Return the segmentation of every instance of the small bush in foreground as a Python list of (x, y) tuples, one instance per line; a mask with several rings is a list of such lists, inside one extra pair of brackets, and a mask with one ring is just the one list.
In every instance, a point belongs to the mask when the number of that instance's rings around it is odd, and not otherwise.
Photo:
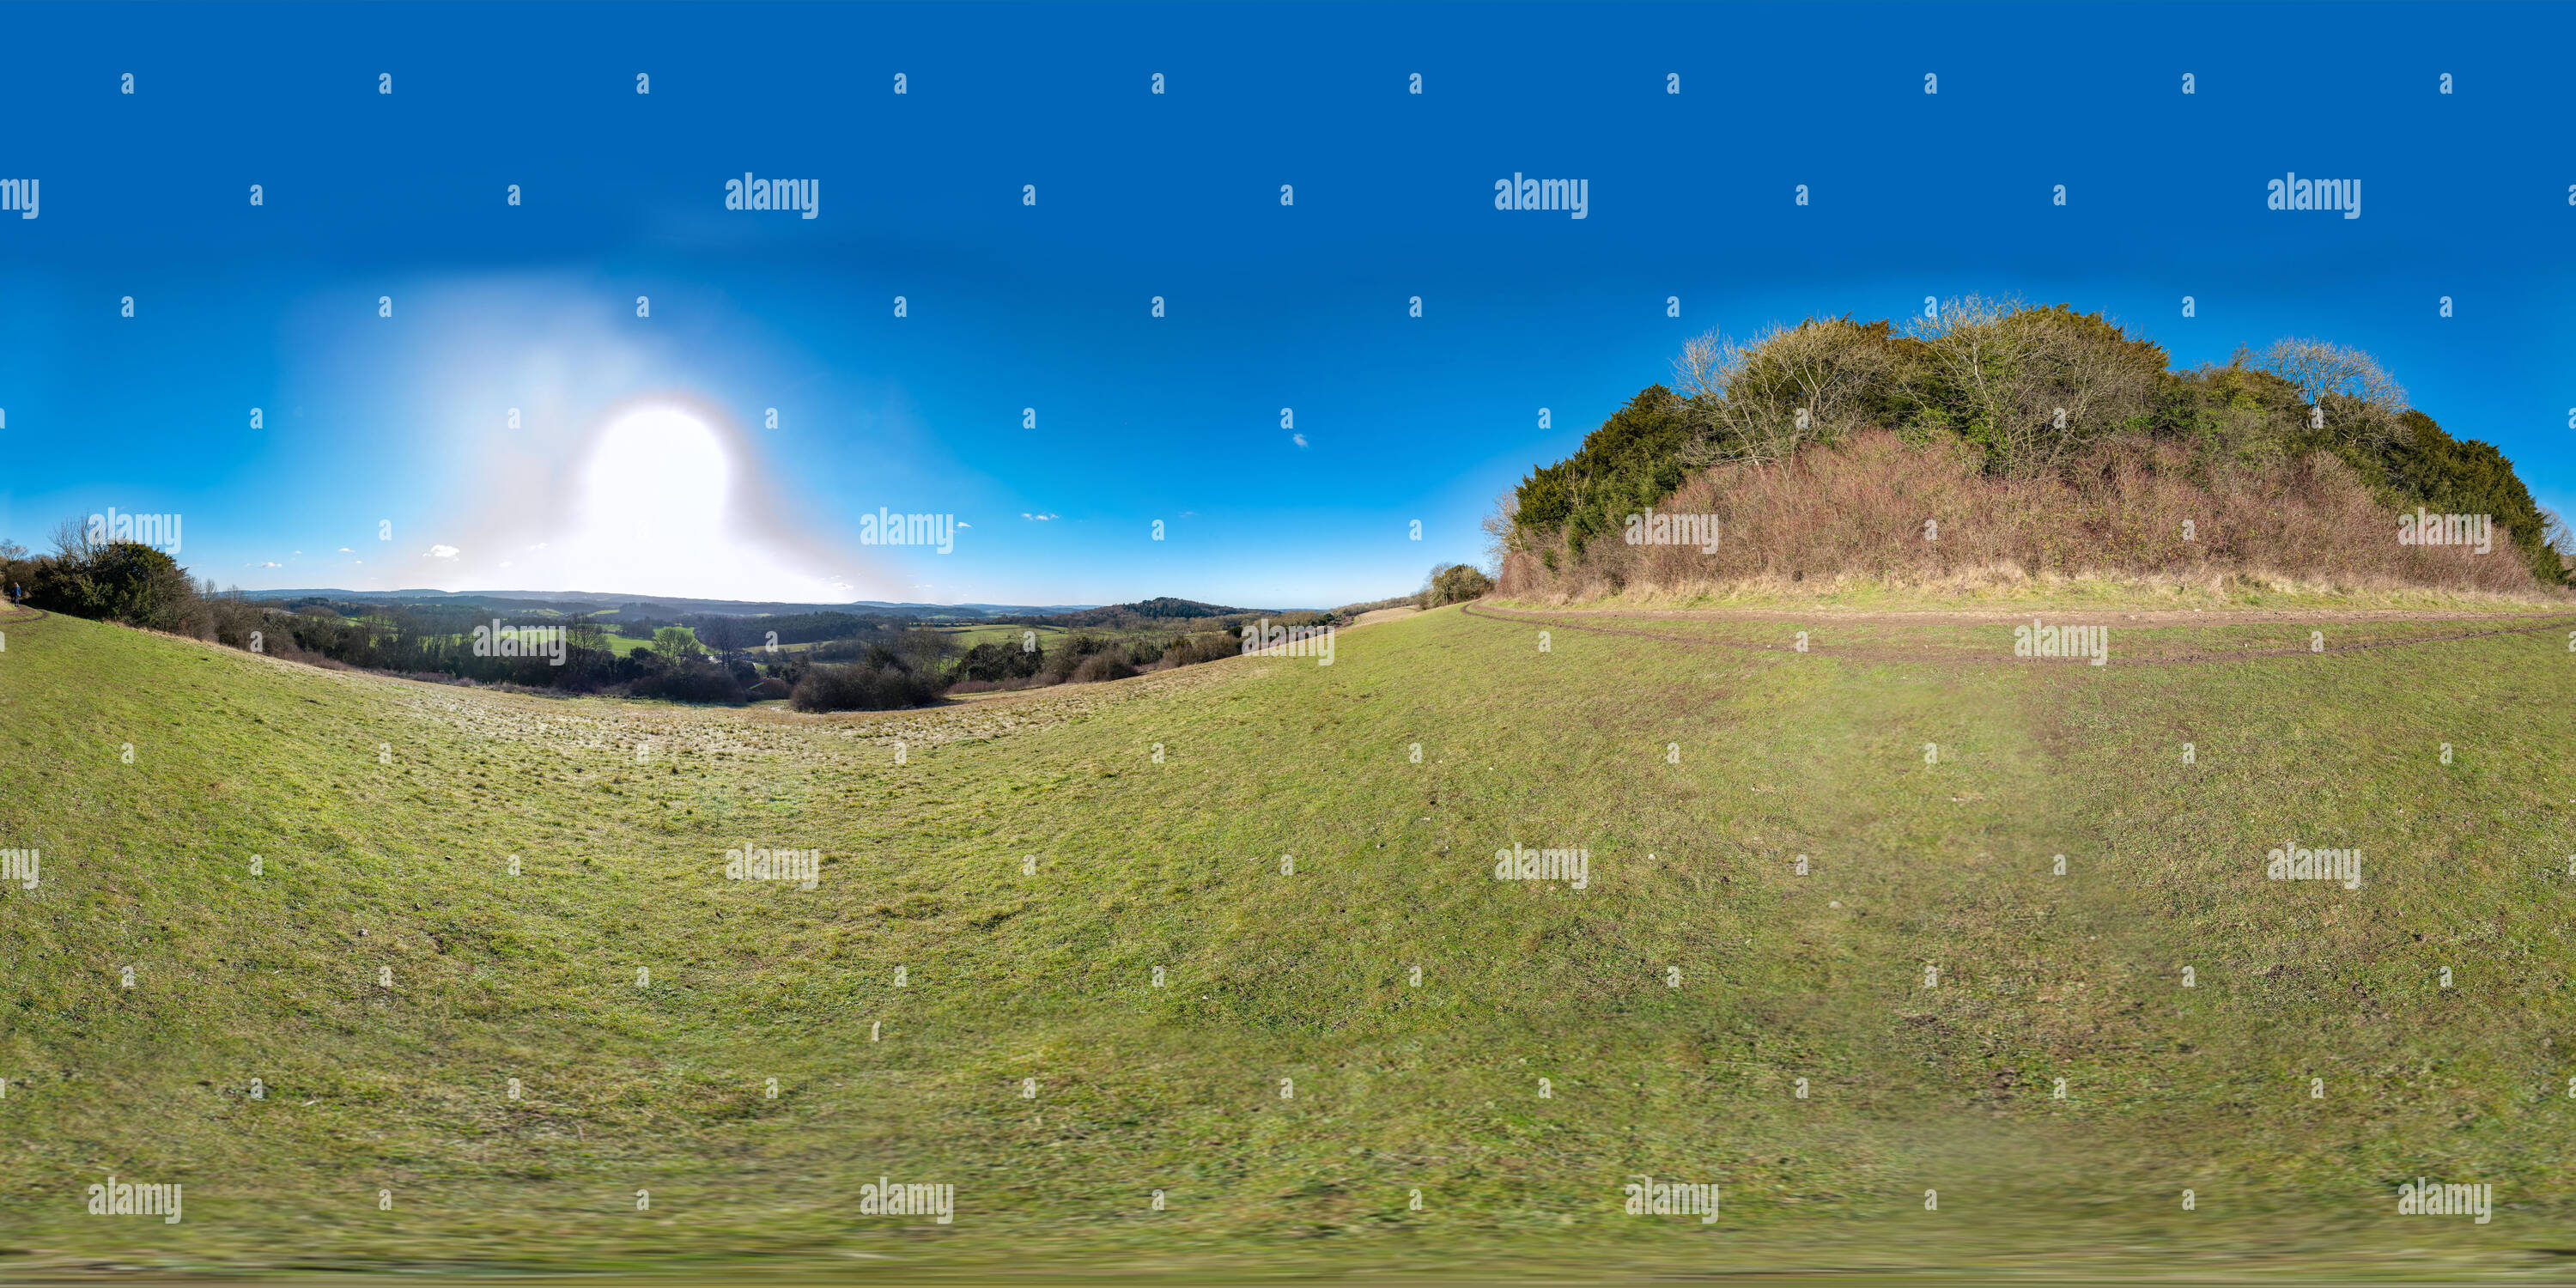
[(882, 710), (925, 705), (938, 698), (937, 682), (894, 661), (882, 665), (814, 666), (807, 668), (790, 693), (790, 705), (798, 711), (821, 712), (852, 710)]

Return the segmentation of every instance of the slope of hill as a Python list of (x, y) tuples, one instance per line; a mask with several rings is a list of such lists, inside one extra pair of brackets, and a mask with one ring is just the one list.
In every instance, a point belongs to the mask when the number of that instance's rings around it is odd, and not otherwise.
[(1970, 296), (1903, 324), (1814, 317), (1738, 343), (1714, 332), (1686, 344), (1674, 386), (1648, 385), (1556, 464), (1535, 466), (1487, 519), (1503, 595), (1556, 603), (1623, 596), (1725, 600), (1741, 593), (1827, 595), (1854, 588), (1983, 588), (2052, 579), (2112, 581), (2148, 588), (2217, 581), (2338, 591), (2439, 590), (2565, 598), (2576, 537), (2534, 497), (2496, 446), (2448, 433), (2366, 352), (2333, 343), (2288, 338), (2220, 365), (2174, 370), (2164, 350), (2095, 313)]
[[(1449, 608), (1348, 635), (1332, 665), (1258, 657), (933, 711), (821, 718), (457, 690), (299, 666), (65, 617), (0, 620), (0, 848), (40, 851), (39, 878), (0, 894), (0, 1275), (315, 1267), (469, 1272), (955, 1269), (1189, 1273), (1480, 1266), (1564, 1276), (1834, 1268), (2145, 1273), (2221, 1252), (2350, 1273), (2525, 1273), (2576, 1245), (2576, 882), (2566, 747), (2576, 744), (2576, 620), (2110, 618), (2109, 665), (2014, 659), (2009, 623), (1960, 617), (1803, 624), (1776, 614), (1505, 617)], [(2493, 1185), (2493, 1222), (2395, 1215), (2395, 1186), (2418, 1177)], [(1623, 1187), (1643, 1179), (1721, 1185), (1719, 1217), (1624, 1215)], [(184, 1220), (88, 1215), (83, 1187), (183, 1183)], [(2268, 849), (2358, 849), (2359, 883), (2266, 879)], [(815, 885), (726, 878), (727, 850), (820, 851)], [(953, 1222), (863, 1207), (878, 1180), (953, 1186)], [(1581, 851), (1581, 879), (1496, 879), (1498, 853)]]

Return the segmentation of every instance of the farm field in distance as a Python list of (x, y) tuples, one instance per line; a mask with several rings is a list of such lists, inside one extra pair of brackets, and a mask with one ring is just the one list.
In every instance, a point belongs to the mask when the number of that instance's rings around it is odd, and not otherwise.
[[(2576, 1263), (2576, 876), (2576, 615), (2529, 605), (2428, 604), (2386, 615), (2275, 609), (2066, 617), (2109, 625), (2108, 664), (2014, 658), (2010, 618), (1798, 609), (1586, 612), (1488, 601), (1346, 632), (1333, 665), (1259, 656), (916, 710), (828, 716), (500, 693), (317, 669), (61, 615), (0, 617), (0, 838), (42, 851), (42, 880), (0, 892), (0, 940), (19, 969), (0, 983), (0, 1278), (338, 1268), (445, 1274), (802, 1271), (818, 1275), (1004, 1276), (1031, 1259), (1137, 1277), (1412, 1271), (1588, 1277), (1726, 1271), (2173, 1274), (2205, 1255), (2351, 1278), (2486, 1273), (2562, 1279)], [(186, 1184), (186, 1221), (94, 1223), (79, 1192), (103, 1174)], [(2493, 1182), (2495, 1222), (2389, 1220), (2395, 1186), (2414, 1177)], [(1719, 1218), (1625, 1216), (1621, 1186), (1642, 1178), (1722, 1186)], [(953, 1184), (954, 1222), (859, 1215), (861, 1184)], [(817, 886), (726, 879), (727, 849), (820, 851)], [(2269, 850), (2359, 850), (2358, 881), (2267, 879)], [(1513, 849), (1582, 852), (1578, 881), (1496, 878)]]

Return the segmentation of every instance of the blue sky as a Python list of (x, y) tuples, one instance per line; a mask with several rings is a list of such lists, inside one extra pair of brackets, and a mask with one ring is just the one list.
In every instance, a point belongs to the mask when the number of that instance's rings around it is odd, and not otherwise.
[[(1410, 591), (1432, 563), (1480, 557), (1479, 517), (1533, 464), (1557, 460), (1703, 330), (1741, 334), (1815, 313), (1903, 318), (1929, 296), (2008, 293), (2106, 311), (2190, 365), (2293, 334), (2365, 347), (2449, 430), (2499, 444), (2545, 504), (2573, 510), (2575, 157), (2562, 90), (2571, 11), (2549, 6), (629, 6), (12, 6), (0, 10), (0, 177), (41, 181), (40, 217), (0, 220), (0, 533), (39, 547), (59, 520), (107, 510), (184, 515), (183, 564), (226, 585), (607, 590), (757, 599), (828, 585), (834, 598), (1061, 603), (1171, 595), (1267, 607), (1325, 605)], [(669, 405), (712, 424), (733, 477), (724, 510), (607, 539), (581, 516), (600, 442), (638, 409)], [(882, 508), (957, 516), (951, 553), (860, 545), (858, 516)], [(2265, 209), (2265, 181), (2288, 172), (2363, 182), (2362, 217)], [(1514, 173), (1589, 180), (1588, 217), (1493, 208), (1494, 181)], [(820, 215), (724, 210), (726, 178), (814, 178)], [(695, 456), (641, 491), (685, 507)]]

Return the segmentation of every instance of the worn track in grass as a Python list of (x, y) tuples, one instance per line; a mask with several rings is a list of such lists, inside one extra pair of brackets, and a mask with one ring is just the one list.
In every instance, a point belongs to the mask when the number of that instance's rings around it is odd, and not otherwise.
[[(1997, 610), (1845, 615), (1837, 613), (1802, 614), (1780, 610), (1556, 609), (1543, 612), (1468, 604), (1465, 614), (1484, 620), (1520, 622), (1576, 631), (1763, 652), (1795, 652), (1793, 645), (1643, 630), (1566, 619), (1569, 615), (1616, 620), (1794, 623), (1840, 627), (2001, 627), (2034, 618), (2048, 619), (2050, 624), (2120, 626), (2130, 630), (2165, 630), (2183, 626), (2214, 627), (2281, 625), (2316, 630), (2326, 625), (2369, 626), (2411, 622), (2458, 622), (2458, 616), (2408, 610), (2359, 610), (2347, 612), (2240, 610), (2198, 613), (2090, 611), (2033, 613)], [(2489, 629), (2335, 642), (2287, 644), (2281, 647), (2197, 648), (2111, 658), (2104, 665), (2202, 664), (2274, 657), (2313, 656), (2434, 644), (2576, 628), (2576, 613), (2514, 614), (2503, 619), (2530, 623)], [(1825, 646), (1811, 639), (1806, 654), (1858, 661), (2014, 665), (2032, 662), (1991, 648), (1968, 649), (1925, 644), (1910, 648)]]

